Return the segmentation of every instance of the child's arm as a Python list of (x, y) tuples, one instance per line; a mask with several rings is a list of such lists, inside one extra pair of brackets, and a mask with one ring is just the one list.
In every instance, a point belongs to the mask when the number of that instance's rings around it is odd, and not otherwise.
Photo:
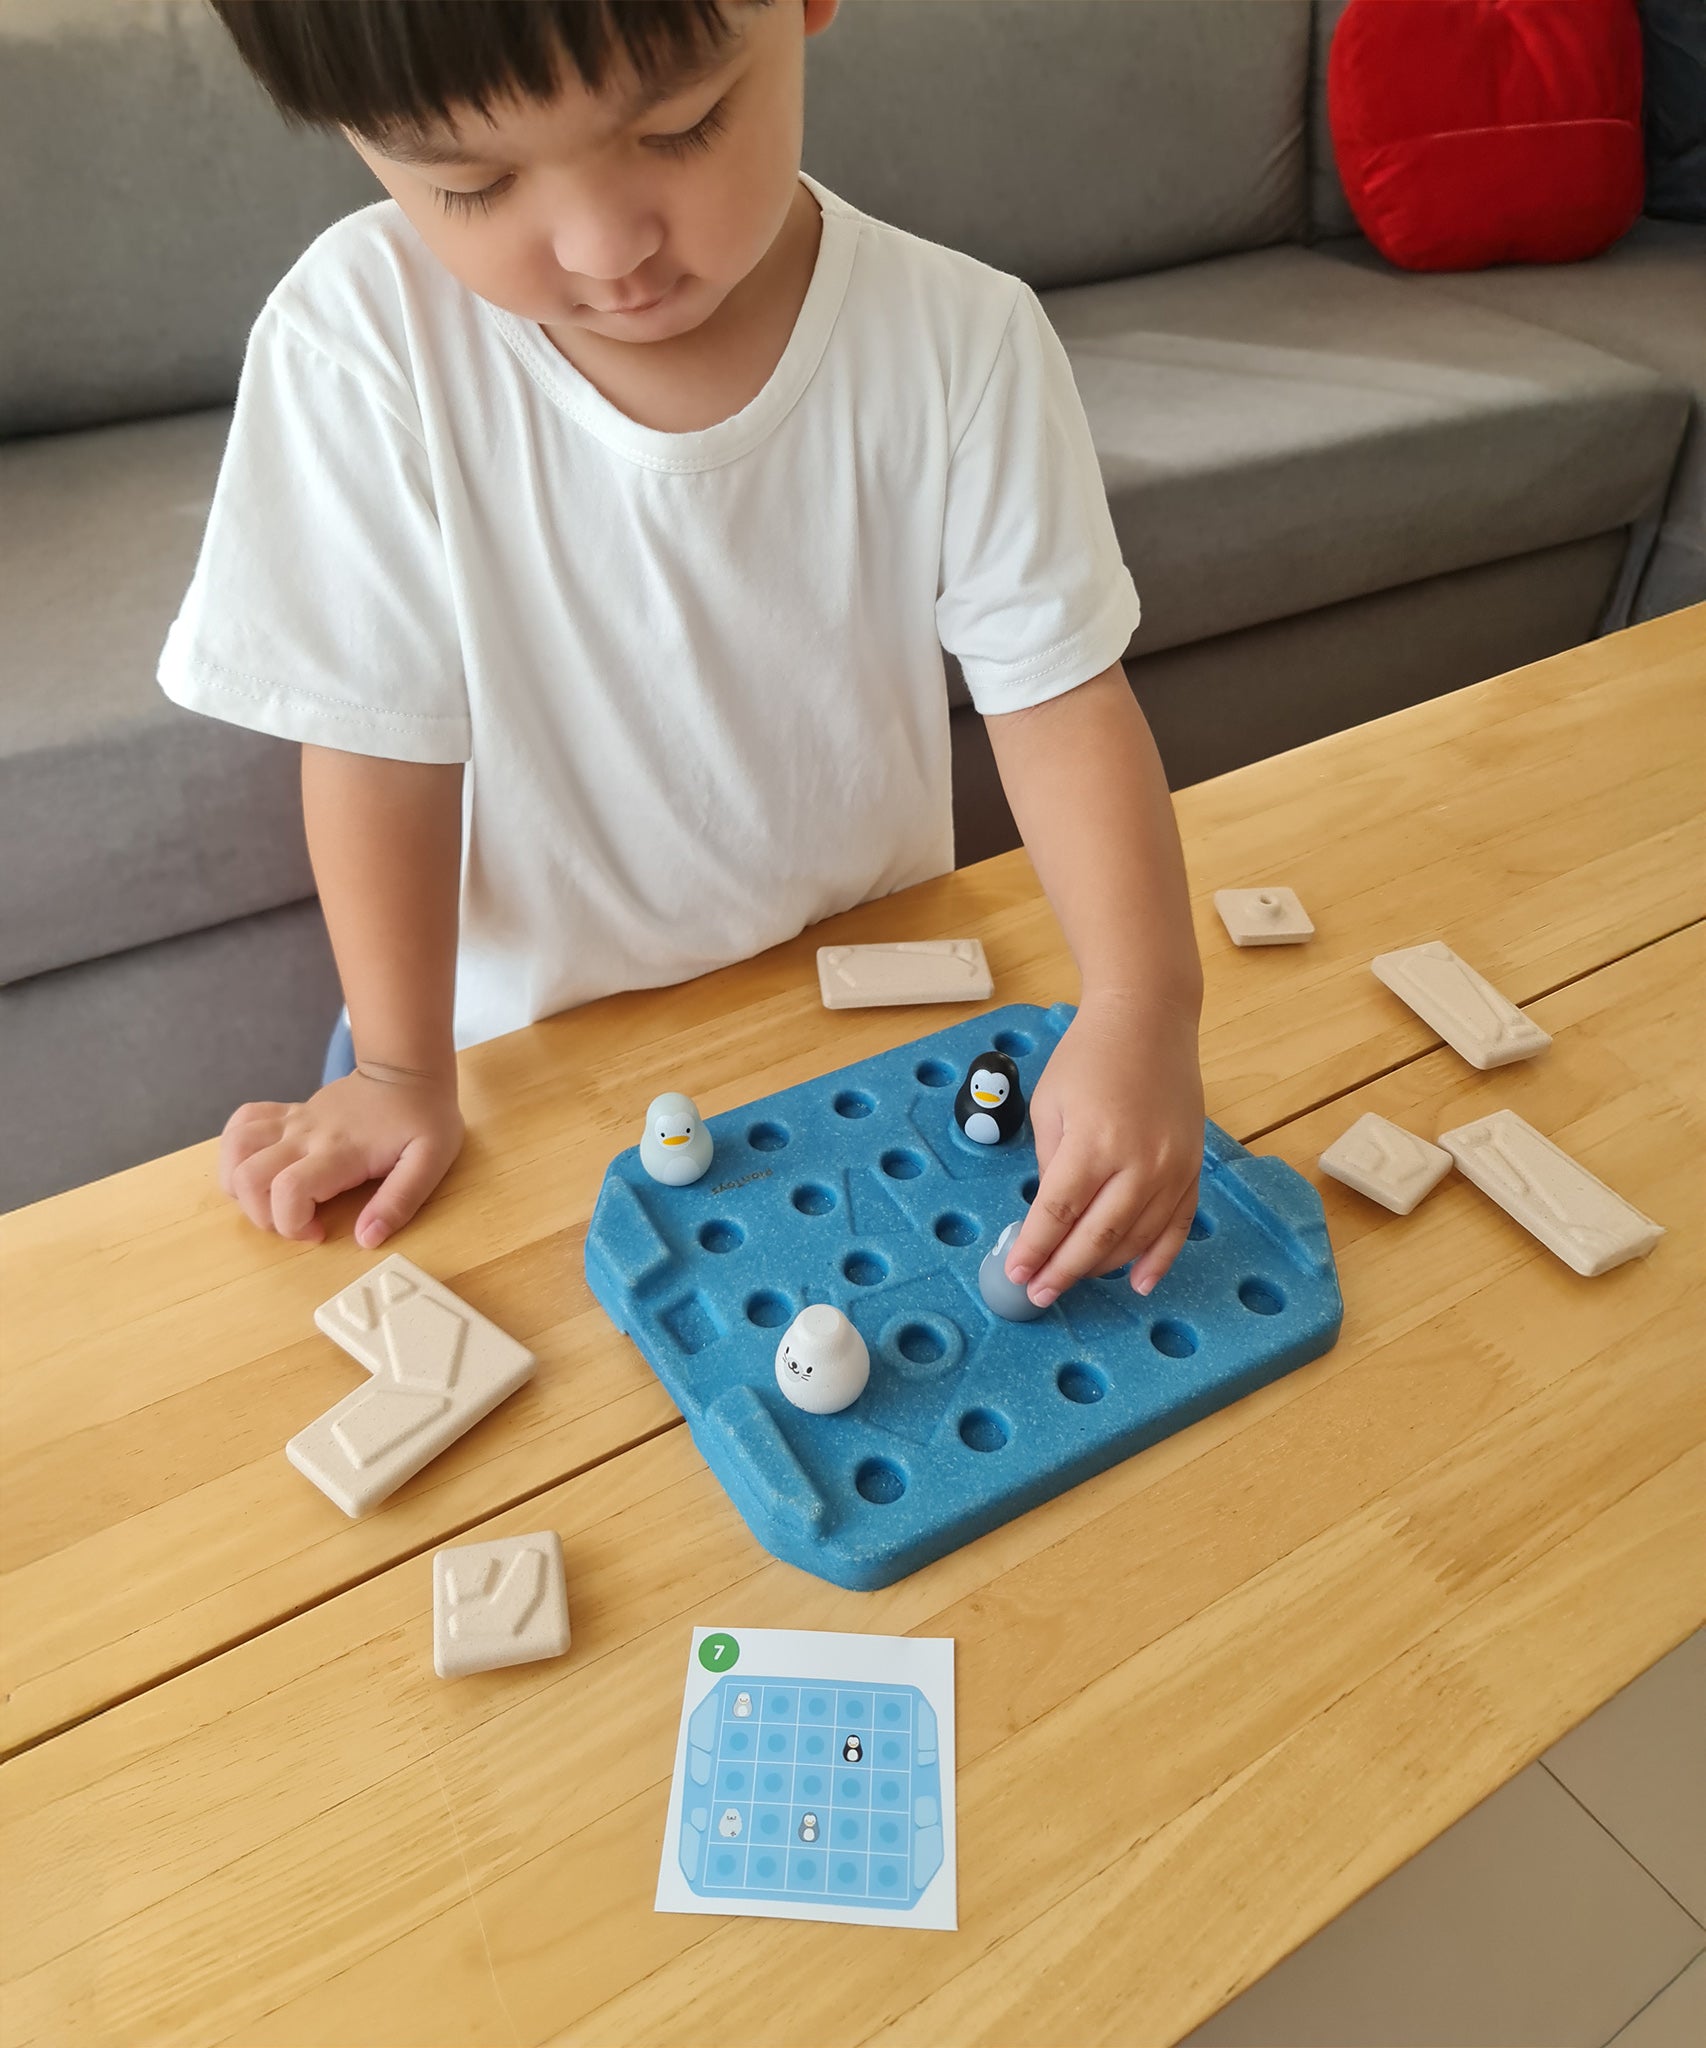
[(1039, 1191), (1008, 1258), (1009, 1275), (1049, 1302), (1079, 1278), (1133, 1261), (1131, 1284), (1146, 1295), (1166, 1271), (1186, 1236), (1194, 1212), (1203, 1141), (1203, 1099), (1196, 1047), (1203, 979), (1191, 923), (1183, 859), (1165, 778), (1146, 722), (1118, 662), (1096, 678), (1040, 706), (987, 718), (1001, 779), (1032, 860), (1079, 966), (1082, 988), (1079, 1013), (1048, 1064), (1030, 1104), (1041, 1175)]
[(392, 761), (305, 745), (302, 768), (303, 803), (309, 850), (349, 1012), (358, 1065), (350, 1076), (322, 1088), (303, 1104), (247, 1103), (229, 1119), (221, 1144), (220, 1183), (256, 1225), (303, 1242), (324, 1237), (316, 1205), (371, 1179), (382, 1182), (356, 1222), (356, 1241), (371, 1249), (411, 1219), (454, 1161), (462, 1140), (452, 1026), (462, 831), (462, 767)]

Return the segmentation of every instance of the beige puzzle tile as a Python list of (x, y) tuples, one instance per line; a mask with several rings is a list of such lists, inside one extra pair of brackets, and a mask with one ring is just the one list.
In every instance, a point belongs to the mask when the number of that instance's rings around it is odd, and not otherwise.
[(367, 1513), (529, 1378), (536, 1363), (531, 1353), (406, 1259), (394, 1254), (314, 1312), (316, 1325), (366, 1368), (372, 1378), (290, 1440), (285, 1451), (291, 1462), (352, 1518)]
[(1701, 1954), (1631, 2019), (1614, 2037), (1608, 2048), (1698, 2048), (1706, 2039), (1706, 1953)]
[(964, 939), (819, 947), (817, 957), (822, 1003), (830, 1009), (938, 1002), (977, 1002), (989, 999), (994, 984), (980, 940)]
[(1664, 1233), (1663, 1227), (1645, 1216), (1514, 1112), (1506, 1109), (1439, 1135), (1439, 1142), (1470, 1181), (1579, 1274), (1590, 1278), (1650, 1251)]
[(439, 1550), (433, 1558), (434, 1612), (434, 1666), (439, 1677), (446, 1679), (561, 1655), (571, 1646), (561, 1541), (555, 1530)]
[(1294, 891), (1287, 887), (1273, 886), (1259, 889), (1226, 889), (1215, 891), (1214, 905), (1235, 945), (1239, 947), (1303, 943), (1314, 935), (1315, 928)]
[(1434, 941), (1374, 957), (1371, 970), (1450, 1046), (1477, 1069), (1486, 1070), (1533, 1056), (1551, 1045), (1551, 1038), (1445, 943)]
[(1451, 1154), (1376, 1113), (1365, 1113), (1318, 1156), (1321, 1170), (1398, 1215), (1408, 1215), (1452, 1168)]

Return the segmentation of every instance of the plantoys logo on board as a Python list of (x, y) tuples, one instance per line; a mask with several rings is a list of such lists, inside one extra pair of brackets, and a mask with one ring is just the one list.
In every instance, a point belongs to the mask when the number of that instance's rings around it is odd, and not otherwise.
[(775, 1168), (764, 1168), (741, 1177), (725, 1181), (712, 1187), (708, 1192), (718, 1194), (729, 1192), (766, 1178), (773, 1177)]

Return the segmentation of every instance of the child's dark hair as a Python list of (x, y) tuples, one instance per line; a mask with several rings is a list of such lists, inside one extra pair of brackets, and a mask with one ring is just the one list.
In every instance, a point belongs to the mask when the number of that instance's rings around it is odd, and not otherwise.
[(209, 0), (247, 64), (287, 119), (304, 125), (345, 128), (366, 140), (421, 133), (447, 121), (456, 104), (486, 112), (507, 97), (547, 99), (572, 75), (596, 92), (625, 61), (644, 86), (657, 86), (712, 59), (732, 34), (723, 0)]

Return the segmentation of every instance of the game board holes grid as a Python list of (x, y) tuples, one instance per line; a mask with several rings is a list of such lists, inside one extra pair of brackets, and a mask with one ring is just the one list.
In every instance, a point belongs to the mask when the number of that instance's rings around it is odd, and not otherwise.
[(1035, 1200), (1040, 1185), (1038, 1176), (1033, 1175), (1026, 1178), (1021, 1184), (1019, 1192), (1022, 1200), (1028, 1205)]
[(748, 1320), (756, 1326), (767, 1328), (781, 1327), (791, 1319), (791, 1307), (786, 1297), (772, 1290), (761, 1290), (748, 1297), (744, 1305), (744, 1312)]
[(917, 1153), (903, 1148), (896, 1148), (883, 1152), (878, 1163), (884, 1175), (895, 1180), (910, 1180), (918, 1177), (924, 1172), (925, 1162)]
[(712, 1219), (699, 1227), (698, 1242), (706, 1252), (716, 1255), (725, 1255), (734, 1251), (744, 1242), (744, 1230), (737, 1224), (727, 1219)]
[(1281, 1289), (1271, 1281), (1254, 1276), (1242, 1282), (1238, 1289), (1238, 1298), (1246, 1310), (1259, 1315), (1268, 1316), (1279, 1314), (1285, 1308), (1285, 1297)]
[(925, 1059), (915, 1069), (915, 1077), (922, 1086), (935, 1089), (951, 1086), (955, 1079), (955, 1072), (947, 1063), (938, 1059)]
[(845, 1277), (854, 1285), (864, 1287), (876, 1286), (887, 1276), (889, 1269), (887, 1260), (874, 1251), (860, 1249), (849, 1253), (843, 1261), (841, 1269)]
[(979, 1234), (979, 1225), (974, 1219), (958, 1212), (949, 1212), (936, 1218), (933, 1227), (935, 1236), (942, 1242), (951, 1246), (960, 1247), (974, 1242)]
[(1104, 1375), (1095, 1368), (1085, 1363), (1074, 1361), (1063, 1365), (1056, 1374), (1056, 1384), (1059, 1391), (1066, 1399), (1078, 1405), (1091, 1405), (1103, 1399), (1107, 1391), (1108, 1383)]
[(1199, 1209), (1195, 1214), (1189, 1227), (1188, 1238), (1193, 1241), (1201, 1241), (1212, 1236), (1216, 1228), (1213, 1218), (1203, 1211)]
[(747, 1134), (747, 1142), (752, 1149), (767, 1152), (780, 1150), (790, 1142), (790, 1134), (785, 1126), (773, 1121), (761, 1121), (750, 1128)]
[(836, 1115), (844, 1119), (853, 1120), (865, 1118), (871, 1114), (875, 1107), (874, 1098), (861, 1090), (841, 1090), (832, 1098), (832, 1107)]
[(863, 1499), (874, 1505), (889, 1505), (899, 1500), (906, 1491), (907, 1477), (901, 1467), (886, 1458), (874, 1457), (864, 1460), (856, 1469), (854, 1475), (855, 1488)]
[(790, 1197), (792, 1205), (801, 1215), (818, 1216), (830, 1212), (835, 1206), (836, 1199), (832, 1190), (820, 1184), (808, 1183), (795, 1188)]
[(1001, 1451), (1010, 1440), (1011, 1430), (1006, 1418), (991, 1409), (976, 1408), (969, 1411), (960, 1419), (958, 1430), (961, 1440), (975, 1453), (989, 1454)]
[(1198, 1347), (1197, 1335), (1188, 1325), (1176, 1319), (1164, 1318), (1152, 1326), (1149, 1335), (1152, 1346), (1164, 1355), (1176, 1359), (1186, 1358), (1194, 1354)]
[(1004, 1030), (996, 1034), (992, 1042), (994, 1050), (1015, 1059), (1028, 1055), (1034, 1048), (1034, 1041), (1026, 1034), (1013, 1030)]

